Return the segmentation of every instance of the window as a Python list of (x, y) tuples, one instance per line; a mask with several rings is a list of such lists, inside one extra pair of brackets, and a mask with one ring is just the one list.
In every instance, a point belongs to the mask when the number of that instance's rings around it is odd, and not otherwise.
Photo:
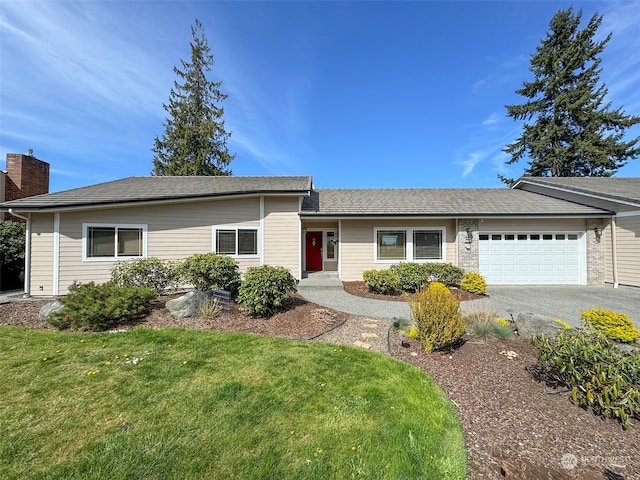
[(214, 244), (213, 248), (216, 253), (224, 255), (242, 256), (247, 255), (258, 255), (258, 229), (254, 228), (245, 229), (232, 227), (224, 227), (219, 229), (214, 229)]
[(89, 225), (85, 224), (83, 227), (84, 236), (83, 253), (83, 259), (98, 259), (107, 260), (125, 258), (142, 257), (146, 256), (146, 225)]
[(413, 230), (413, 256), (414, 260), (438, 260), (442, 258), (442, 231)]
[(326, 260), (336, 260), (336, 247), (337, 239), (334, 231), (328, 231), (326, 234)]
[(406, 233), (402, 230), (381, 230), (377, 232), (378, 260), (406, 260)]
[(385, 263), (397, 263), (403, 261), (444, 261), (444, 250), (443, 243), (445, 236), (445, 228), (428, 229), (407, 227), (408, 228), (400, 228), (386, 229), (378, 228), (374, 229), (375, 235), (375, 261)]

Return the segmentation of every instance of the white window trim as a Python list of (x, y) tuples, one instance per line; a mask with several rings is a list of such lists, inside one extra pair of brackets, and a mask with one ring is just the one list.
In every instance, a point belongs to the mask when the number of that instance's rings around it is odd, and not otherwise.
[[(82, 223), (82, 253), (83, 261), (94, 262), (109, 262), (125, 260), (129, 260), (147, 257), (147, 250), (148, 228), (148, 224), (126, 224), (104, 223)], [(101, 228), (130, 229), (142, 229), (142, 256), (118, 256), (116, 250), (113, 257), (89, 257), (87, 251), (88, 229), (91, 227)]]
[[(387, 227), (374, 227), (373, 237), (374, 251), (373, 262), (379, 264), (397, 264), (406, 262), (419, 263), (442, 263), (446, 262), (446, 252), (447, 248), (446, 235), (446, 227), (432, 226), (414, 226), (410, 227), (402, 226), (389, 226)], [(441, 231), (441, 236), (442, 258), (438, 259), (413, 259), (413, 232), (417, 230), (420, 231)], [(406, 255), (405, 259), (382, 260), (378, 258), (378, 243), (377, 239), (379, 231), (385, 231), (388, 230), (405, 231)]]
[(216, 234), (218, 230), (231, 230), (235, 231), (236, 241), (236, 252), (238, 251), (238, 230), (251, 230), (256, 231), (257, 253), (255, 254), (245, 254), (241, 255), (237, 253), (232, 255), (226, 254), (220, 254), (234, 258), (239, 258), (243, 259), (250, 258), (262, 258), (262, 228), (255, 226), (246, 226), (224, 225), (217, 225), (212, 227), (212, 251), (217, 254), (217, 249), (216, 240), (217, 236)]

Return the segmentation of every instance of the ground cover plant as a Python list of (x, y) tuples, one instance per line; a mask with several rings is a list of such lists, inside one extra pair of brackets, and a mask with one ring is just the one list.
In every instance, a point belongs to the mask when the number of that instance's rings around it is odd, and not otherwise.
[(45, 331), (9, 326), (0, 326), (0, 369), (4, 376), (0, 386), (0, 423), (4, 429), (0, 441), (0, 479), (99, 479), (150, 478), (176, 479), (215, 478), (243, 479), (264, 478), (293, 479), (358, 478), (465, 478), (466, 461), (461, 426), (453, 409), (435, 383), (420, 370), (398, 361), (360, 349), (243, 334), (174, 329), (136, 329), (125, 332), (79, 333)]

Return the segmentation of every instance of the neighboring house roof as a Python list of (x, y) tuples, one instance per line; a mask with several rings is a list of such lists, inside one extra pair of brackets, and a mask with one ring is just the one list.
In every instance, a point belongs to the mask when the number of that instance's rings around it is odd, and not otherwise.
[(150, 177), (130, 177), (110, 182), (12, 201), (0, 204), (0, 208), (6, 209), (35, 210), (132, 203), (192, 199), (237, 195), (290, 193), (307, 195), (312, 188), (312, 180), (310, 176), (264, 176), (258, 177), (236, 176), (152, 176)]
[(521, 177), (513, 187), (517, 189), (520, 184), (525, 183), (558, 189), (595, 196), (616, 201), (630, 202), (640, 205), (640, 177)]
[(502, 188), (473, 188), (457, 189), (424, 188), (420, 189), (320, 189), (312, 192), (311, 196), (303, 199), (302, 215), (306, 217), (317, 216), (426, 216), (454, 217), (501, 216), (599, 216), (610, 213), (604, 210), (521, 190)]

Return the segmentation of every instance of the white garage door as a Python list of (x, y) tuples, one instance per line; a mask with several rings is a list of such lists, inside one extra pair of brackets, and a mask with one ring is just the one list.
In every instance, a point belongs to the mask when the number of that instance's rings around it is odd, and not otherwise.
[(586, 284), (586, 257), (584, 253), (584, 235), (579, 233), (501, 233), (481, 232), (479, 236), (479, 270), (489, 284)]

